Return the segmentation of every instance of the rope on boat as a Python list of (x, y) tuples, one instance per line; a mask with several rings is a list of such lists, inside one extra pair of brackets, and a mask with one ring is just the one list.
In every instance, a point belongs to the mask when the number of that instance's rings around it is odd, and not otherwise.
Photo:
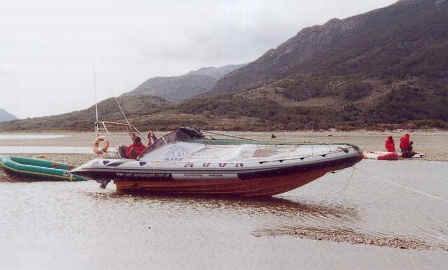
[(96, 119), (94, 129), (96, 137), (97, 138), (101, 136), (101, 125), (105, 133), (104, 134), (105, 136), (110, 138), (110, 142), (112, 143), (113, 136), (112, 135), (109, 131), (106, 125), (107, 124), (119, 125), (123, 126), (127, 126), (128, 130), (132, 129), (136, 131), (143, 140), (146, 141), (148, 140), (135, 126), (131, 125), (131, 124), (119, 101), (118, 101), (117, 97), (113, 97), (116, 103), (117, 104), (121, 114), (125, 120), (127, 124), (117, 122), (105, 121), (100, 121), (100, 117), (98, 108), (97, 95), (97, 83), (95, 65), (92, 66), (93, 76), (93, 85), (95, 104), (95, 111)]
[(351, 185), (353, 178), (355, 172), (357, 168), (356, 166), (352, 166), (352, 170), (350, 175), (346, 180), (346, 182), (344, 186), (339, 192), (341, 192), (345, 193), (347, 190), (349, 186), (350, 185)]
[[(109, 140), (112, 146), (114, 143), (114, 135), (113, 137), (112, 133), (110, 133), (106, 125), (106, 123), (107, 122), (103, 121), (101, 122), (106, 133), (110, 138), (110, 140)], [(118, 149), (117, 152), (113, 155), (116, 157), (118, 157)]]
[(235, 136), (226, 134), (213, 132), (205, 130), (201, 130), (201, 132), (210, 134), (215, 135), (227, 137), (239, 139), (244, 140), (252, 141), (257, 142), (261, 142), (261, 141), (254, 139), (247, 138)]
[(133, 125), (130, 122), (128, 118), (121, 105), (116, 97), (114, 97), (114, 99), (119, 109), (121, 114), (126, 122), (127, 123), (125, 123), (110, 121), (99, 120), (98, 105), (97, 103), (96, 106), (96, 116), (95, 129), (96, 137), (102, 136), (101, 135), (101, 127), (105, 133), (103, 134), (111, 139), (109, 140), (113, 145), (113, 139), (114, 137), (107, 127), (108, 124), (120, 126), (124, 126), (128, 128), (128, 132), (130, 130), (134, 131), (145, 141), (147, 141), (147, 139), (142, 132)]
[(117, 104), (120, 111), (128, 126), (128, 128), (132, 128), (133, 129), (140, 135), (142, 139), (146, 142), (147, 138), (145, 138), (144, 134), (138, 130), (135, 126), (131, 125), (131, 124), (126, 115), (120, 103), (119, 102), (117, 97), (114, 97), (114, 99)]
[(117, 97), (114, 97), (114, 99), (116, 103), (117, 104), (120, 111), (120, 112), (124, 118), (128, 126), (131, 127), (131, 125), (124, 111), (121, 106), (121, 105), (118, 100)]

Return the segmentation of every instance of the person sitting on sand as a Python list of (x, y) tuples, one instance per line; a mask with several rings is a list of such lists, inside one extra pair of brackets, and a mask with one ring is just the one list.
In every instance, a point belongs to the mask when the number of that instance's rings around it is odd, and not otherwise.
[(392, 137), (393, 136), (388, 136), (385, 142), (385, 147), (387, 152), (396, 152), (394, 141)]
[(145, 151), (147, 147), (141, 142), (141, 138), (135, 135), (134, 133), (129, 134), (133, 142), (131, 145), (127, 146), (123, 145), (118, 148), (119, 154), (122, 158), (135, 159)]
[(415, 153), (413, 150), (413, 143), (414, 142), (410, 141), (410, 135), (408, 134), (406, 134), (400, 138), (400, 149), (402, 153), (402, 157), (405, 158), (411, 158)]

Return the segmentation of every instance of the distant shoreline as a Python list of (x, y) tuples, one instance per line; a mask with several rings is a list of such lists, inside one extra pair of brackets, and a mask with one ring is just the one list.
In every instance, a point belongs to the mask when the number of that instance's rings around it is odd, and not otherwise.
[[(385, 133), (392, 132), (390, 133), (403, 132), (411, 133), (420, 132), (448, 132), (448, 129), (436, 128), (426, 128), (408, 129), (404, 128), (388, 129), (377, 128), (367, 129), (366, 128), (352, 129), (347, 130), (343, 129), (329, 128), (331, 129), (310, 129), (288, 130), (256, 130), (258, 129), (250, 130), (239, 130), (205, 129), (198, 129), (201, 130), (206, 130), (216, 132), (238, 132), (245, 133), (243, 132), (253, 133), (255, 132), (260, 133), (267, 132), (265, 133), (292, 132), (290, 133), (299, 132), (313, 132), (317, 133), (334, 132), (381, 132)], [(23, 134), (34, 133), (38, 134), (61, 133), (65, 134), (78, 133), (94, 133), (93, 127), (92, 130), (83, 130), (61, 129), (39, 129), (17, 130), (4, 130), (0, 129), (0, 134)], [(166, 133), (176, 129), (151, 129), (157, 132)], [(113, 131), (113, 133), (127, 133), (127, 131)], [(145, 128), (140, 130), (142, 130), (146, 132)]]

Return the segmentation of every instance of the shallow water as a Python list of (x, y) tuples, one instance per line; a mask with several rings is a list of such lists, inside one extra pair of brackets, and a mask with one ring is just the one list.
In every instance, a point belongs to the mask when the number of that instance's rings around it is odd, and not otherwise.
[(0, 134), (0, 140), (33, 140), (48, 139), (52, 139), (68, 137), (70, 135), (63, 135), (43, 134), (13, 134), (9, 133), (11, 134)]
[[(20, 154), (40, 154), (44, 153), (65, 154), (92, 154), (92, 147), (83, 147), (61, 146), (0, 146), (0, 154), (13, 154), (11, 153)], [(116, 147), (110, 147), (108, 151), (112, 152), (116, 151)]]
[[(293, 269), (445, 269), (448, 262), (448, 253), (445, 248), (448, 244), (448, 162), (410, 161), (387, 162), (377, 161), (363, 161), (355, 167), (333, 174), (329, 174), (306, 186), (270, 199), (218, 199), (199, 197), (160, 197), (121, 195), (115, 193), (112, 183), (103, 191), (94, 181), (74, 183), (32, 182), (0, 182), (0, 269)], [(379, 245), (393, 238), (398, 245), (390, 247)]]
[(92, 148), (90, 147), (69, 147), (53, 146), (55, 147), (49, 146), (0, 146), (0, 154), (17, 153), (23, 154), (28, 153), (32, 154), (49, 153), (72, 153), (87, 154), (92, 153)]

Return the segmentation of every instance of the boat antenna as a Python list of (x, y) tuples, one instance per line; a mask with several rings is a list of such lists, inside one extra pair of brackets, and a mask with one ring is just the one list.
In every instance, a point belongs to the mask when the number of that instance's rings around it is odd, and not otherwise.
[(94, 92), (95, 106), (96, 116), (95, 129), (96, 137), (100, 136), (99, 135), (100, 126), (99, 119), (98, 107), (97, 96), (96, 78), (96, 73), (95, 66), (93, 63), (92, 67), (93, 73), (93, 86)]

